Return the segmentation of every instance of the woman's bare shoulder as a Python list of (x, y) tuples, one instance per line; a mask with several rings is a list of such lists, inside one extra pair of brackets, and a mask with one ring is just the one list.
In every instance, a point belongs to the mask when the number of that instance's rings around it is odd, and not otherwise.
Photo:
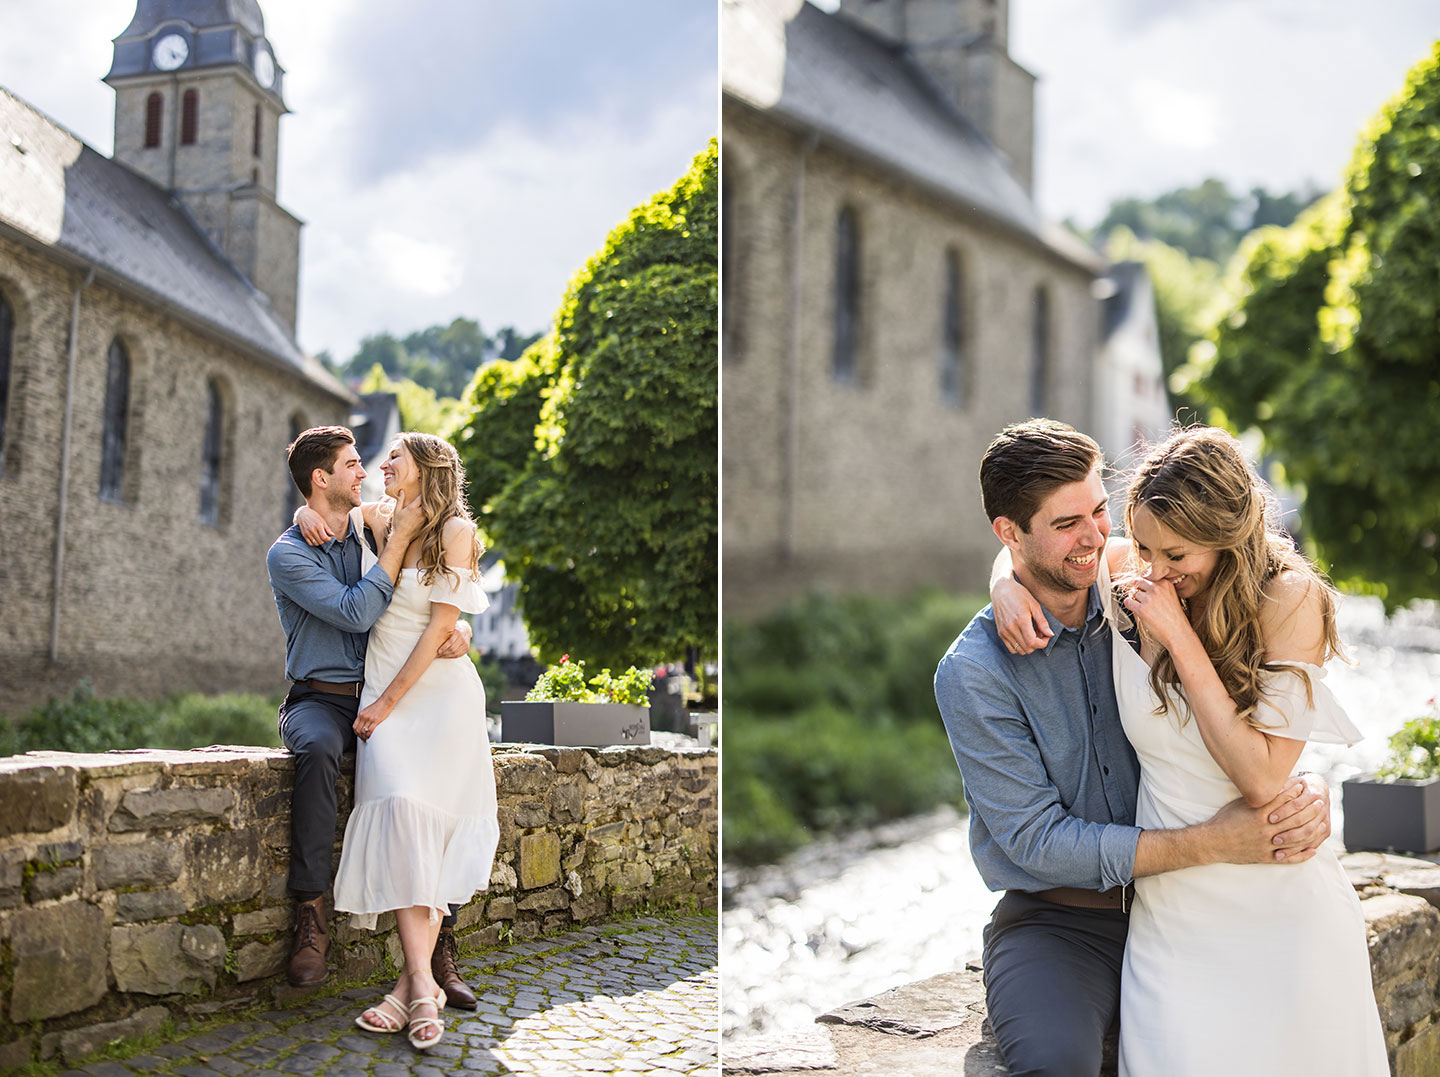
[(452, 517), (445, 522), (442, 531), (442, 539), (448, 562), (453, 563), (458, 559), (468, 560), (474, 545), (478, 540), (474, 524), (460, 517)]
[(1260, 612), (1260, 628), (1266, 647), (1266, 659), (1272, 661), (1304, 661), (1322, 665), (1325, 655), (1324, 602), (1321, 582), (1298, 569), (1285, 569), (1265, 584)]

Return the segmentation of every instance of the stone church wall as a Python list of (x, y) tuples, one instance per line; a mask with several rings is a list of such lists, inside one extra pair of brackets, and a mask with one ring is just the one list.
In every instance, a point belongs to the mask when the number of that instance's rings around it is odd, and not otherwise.
[[(183, 1019), (297, 994), (283, 980), (294, 906), (286, 894), (293, 760), (285, 752), (252, 748), (214, 748), (188, 752), (40, 753), (0, 760), (0, 1071), (58, 1054), (69, 1064), (114, 1039), (155, 1029), (169, 1018)], [(497, 944), (504, 938), (527, 938), (625, 911), (643, 902), (687, 901), (713, 909), (717, 893), (717, 758), (714, 750), (671, 751), (651, 746), (590, 749), (501, 745), (493, 755), (501, 834), (490, 887), (459, 912), (457, 930), (464, 950)], [(392, 913), (382, 916), (377, 933), (351, 929), (348, 916), (331, 916), (331, 977), (359, 981), (402, 959)], [(352, 803), (353, 756), (342, 769), (336, 853)]]
[[(348, 421), (346, 409), (335, 398), (193, 330), (157, 309), (97, 280), (81, 291), (57, 660), (49, 660), (70, 301), (79, 277), (52, 260), (0, 237), (0, 290), (16, 312), (9, 408), (0, 483), (0, 651), (0, 712), (10, 714), (88, 677), (99, 692), (157, 697), (181, 690), (274, 692), (284, 688), (284, 643), (264, 567), (265, 552), (284, 526), (292, 490), (283, 459), (294, 416), (305, 426)], [(99, 487), (108, 348), (118, 337), (131, 358), (129, 431), (123, 504), (101, 499)], [(199, 495), (208, 377), (218, 381), (225, 403), (223, 486), (220, 527), (199, 523)]]
[[(1038, 285), (1049, 290), (1051, 350), (1046, 413), (1084, 429), (1090, 421), (1090, 378), (1099, 335), (1099, 304), (1090, 294), (1089, 272), (885, 171), (726, 102), (724, 165), (727, 194), (723, 467), (726, 614), (746, 616), (813, 586), (895, 592), (927, 583), (981, 592), (996, 545), (980, 506), (976, 474), (983, 449), (1002, 425), (1031, 416), (1032, 299)], [(859, 376), (855, 384), (839, 384), (831, 374), (836, 217), (848, 204), (860, 221), (864, 319)], [(962, 400), (948, 403), (939, 392), (946, 257), (951, 249), (958, 255), (964, 280), (966, 384)], [(787, 480), (789, 408), (798, 426), (795, 474)], [(797, 190), (802, 190), (803, 220), (798, 244), (792, 229)], [(792, 341), (798, 349), (798, 370), (792, 375)]]

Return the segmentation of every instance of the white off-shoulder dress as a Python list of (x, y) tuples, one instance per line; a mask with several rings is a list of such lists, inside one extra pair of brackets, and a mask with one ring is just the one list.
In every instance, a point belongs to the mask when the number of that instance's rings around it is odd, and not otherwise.
[[(334, 889), (335, 909), (355, 914), (355, 926), (373, 928), (377, 913), (414, 906), (429, 906), (433, 920), (488, 886), (499, 835), (496, 793), (488, 737), (483, 686), (469, 657), (434, 660), (384, 721), (357, 748), (355, 805), (346, 827)], [(453, 604), (466, 613), (481, 613), (489, 604), (482, 586), (461, 568), (459, 582), (442, 572), (431, 585), (422, 583), (419, 568), (401, 571), (390, 605), (370, 631), (361, 708), (374, 701), (396, 676), (429, 622), (432, 603)]]
[[(1203, 865), (1137, 879), (1122, 974), (1119, 1070), (1123, 1077), (1169, 1077), (1295, 1073), (1357, 1077), (1385, 1077), (1390, 1071), (1373, 989), (1364, 922), (1357, 895), (1331, 851), (1325, 847), (1303, 864)], [(1182, 725), (1183, 703), (1158, 715), (1147, 664), (1117, 629), (1126, 619), (1103, 574), (1101, 584), (1113, 635), (1113, 673), (1121, 720), (1142, 765), (1136, 824), (1145, 828), (1176, 828), (1203, 822), (1240, 794), (1204, 745), (1194, 716)], [(1302, 677), (1285, 669), (1265, 674), (1260, 719), (1277, 737), (1351, 744), (1362, 737), (1326, 685), (1322, 667), (1289, 662), (1309, 675), (1313, 706)]]

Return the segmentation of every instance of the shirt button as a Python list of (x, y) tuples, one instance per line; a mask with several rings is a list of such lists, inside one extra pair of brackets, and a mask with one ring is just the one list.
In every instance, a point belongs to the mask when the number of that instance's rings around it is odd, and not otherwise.
[(1098, 705), (1092, 705), (1092, 714), (1098, 714)]
[(1110, 769), (1107, 765), (1102, 768), (1104, 774), (1108, 776), (1110, 772)]

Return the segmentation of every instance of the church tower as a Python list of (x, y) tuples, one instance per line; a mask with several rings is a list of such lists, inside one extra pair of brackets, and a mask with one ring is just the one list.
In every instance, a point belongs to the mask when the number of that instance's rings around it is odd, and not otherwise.
[(213, 242), (269, 300), (273, 311), (293, 334), (296, 325), (300, 221), (276, 202), (279, 118), (288, 111), (283, 99), (284, 70), (276, 63), (257, 0), (139, 0), (131, 23), (114, 41), (113, 67), (104, 79), (116, 92), (114, 159), (174, 193)]
[(839, 13), (902, 49), (929, 78), (932, 84), (1007, 156), (1012, 173), (1027, 191), (1033, 191), (1033, 147), (1034, 77), (1008, 55), (1008, 0), (841, 0)]

